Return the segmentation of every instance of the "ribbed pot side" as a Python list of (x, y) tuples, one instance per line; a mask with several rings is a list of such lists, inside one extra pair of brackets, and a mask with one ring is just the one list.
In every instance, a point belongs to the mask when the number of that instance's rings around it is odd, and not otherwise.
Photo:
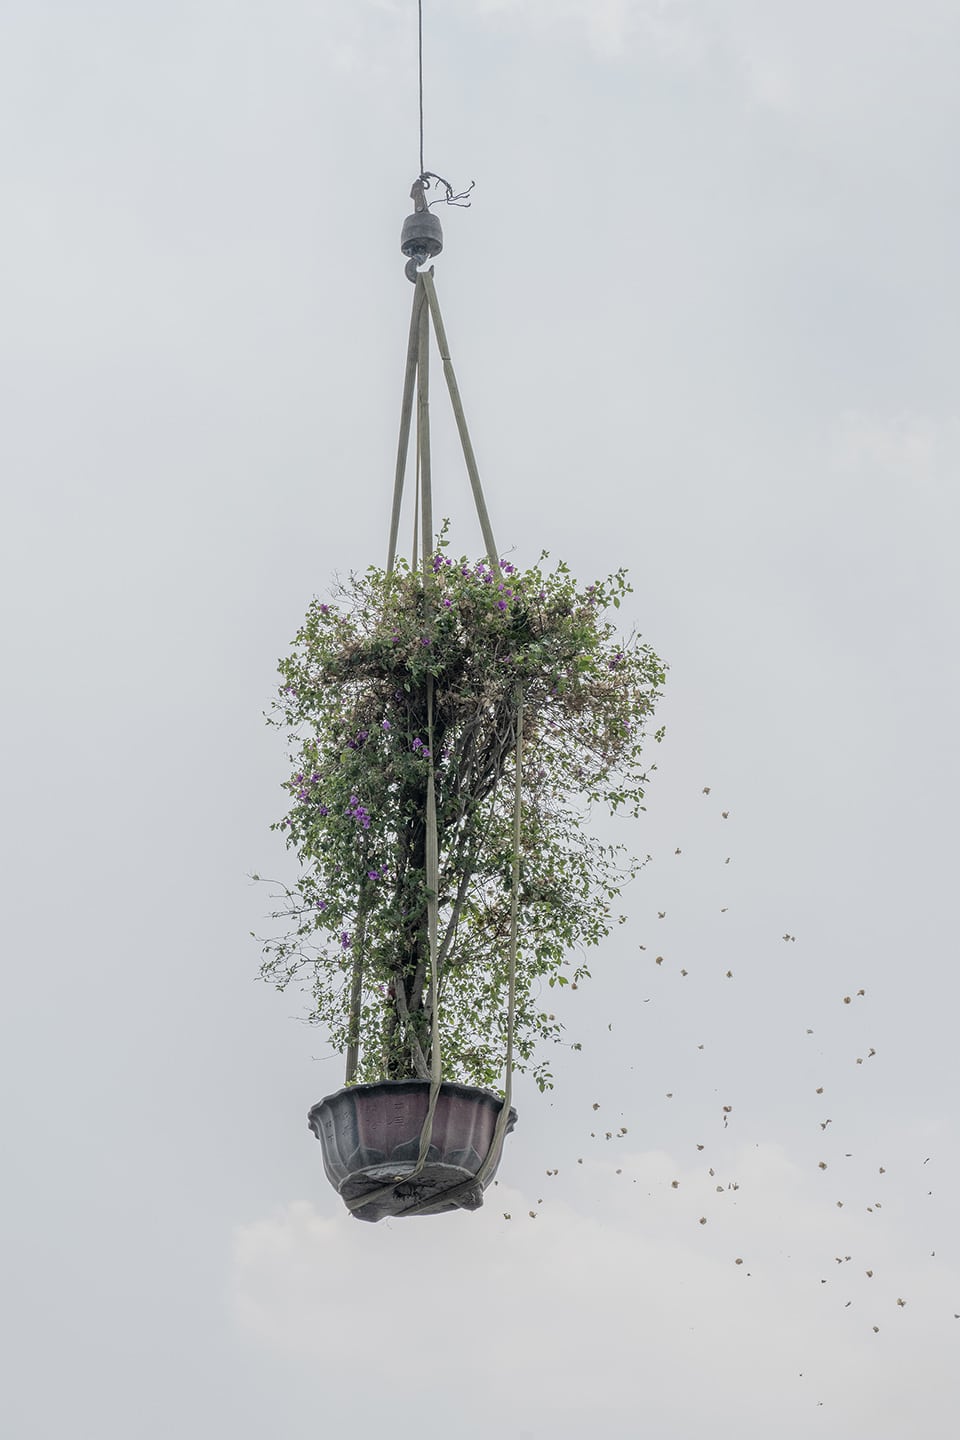
[[(315, 1104), (308, 1113), (308, 1122), (321, 1144), (324, 1167), (329, 1181), (346, 1202), (369, 1193), (414, 1170), (429, 1099), (430, 1082), (414, 1079), (354, 1085), (338, 1091)], [(458, 1209), (475, 1210), (482, 1204), (482, 1192), (496, 1174), (496, 1165), (482, 1184), (474, 1179), (488, 1152), (503, 1101), (494, 1092), (446, 1081), (439, 1092), (425, 1167), (412, 1179), (402, 1180), (390, 1194), (352, 1212), (359, 1218), (373, 1221), (406, 1213), (416, 1205), (420, 1214), (435, 1214)], [(450, 1200), (443, 1193), (472, 1180), (476, 1182)], [(518, 1117), (512, 1107), (506, 1130), (510, 1134)]]

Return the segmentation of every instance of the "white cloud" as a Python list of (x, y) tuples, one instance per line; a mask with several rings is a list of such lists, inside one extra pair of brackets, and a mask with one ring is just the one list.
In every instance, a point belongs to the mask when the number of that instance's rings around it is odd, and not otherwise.
[(650, 48), (665, 62), (688, 65), (702, 59), (706, 32), (688, 0), (473, 0), (473, 6), (481, 16), (512, 14), (525, 28), (541, 30), (562, 27), (584, 36), (591, 51), (599, 58), (610, 61), (622, 60), (637, 48)]
[[(658, 1437), (685, 1436), (708, 1424), (718, 1436), (760, 1437), (774, 1424), (780, 1437), (807, 1436), (820, 1407), (830, 1416), (817, 1435), (892, 1437), (887, 1419), (909, 1401), (928, 1417), (923, 1434), (935, 1437), (949, 1363), (926, 1310), (945, 1309), (927, 1281), (897, 1264), (895, 1237), (880, 1216), (842, 1215), (811, 1191), (800, 1171), (777, 1146), (754, 1146), (736, 1156), (737, 1190), (727, 1188), (734, 1177), (681, 1167), (666, 1153), (618, 1154), (619, 1164), (583, 1166), (564, 1194), (561, 1180), (544, 1179), (543, 1200), (500, 1185), (479, 1214), (367, 1227), (334, 1210), (330, 1196), (320, 1212), (304, 1201), (236, 1231), (232, 1284), (235, 1321), (250, 1339), (307, 1367), (319, 1363), (361, 1386), (369, 1365), (371, 1324), (381, 1316), (384, 1339), (396, 1325), (395, 1342), (377, 1346), (377, 1384), (392, 1395), (410, 1379), (412, 1340), (417, 1339), (416, 1372), (429, 1365), (434, 1400), (450, 1404), (472, 1377), (486, 1376), (481, 1389), (519, 1427), (554, 1436), (580, 1435), (586, 1415), (600, 1434), (630, 1434), (640, 1418)], [(480, 1404), (474, 1428), (457, 1427), (465, 1437), (487, 1433), (490, 1417)], [(897, 1287), (910, 1292), (911, 1310), (896, 1305)], [(916, 1400), (921, 1375), (929, 1398)]]
[(920, 482), (929, 476), (939, 459), (945, 443), (955, 442), (960, 434), (960, 425), (955, 421), (943, 427), (927, 416), (909, 413), (889, 416), (850, 411), (840, 418), (832, 436), (831, 455), (833, 467), (841, 472), (853, 473), (866, 469), (877, 469)]

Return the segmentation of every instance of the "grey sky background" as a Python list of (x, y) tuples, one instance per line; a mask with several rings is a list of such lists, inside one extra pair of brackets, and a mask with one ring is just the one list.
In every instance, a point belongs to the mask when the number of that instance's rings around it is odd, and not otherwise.
[[(4, 1231), (1, 1429), (14, 1440), (371, 1435), (631, 1436), (873, 1440), (953, 1436), (960, 1323), (956, 1029), (957, 616), (959, 9), (945, 0), (555, 0), (426, 0), (426, 165), (476, 190), (472, 209), (447, 212), (436, 281), (501, 550), (524, 563), (546, 548), (585, 577), (630, 566), (633, 622), (672, 665), (647, 819), (621, 834), (652, 860), (628, 897), (629, 916), (564, 1012), (582, 1052), (559, 1051), (551, 1096), (522, 1087), (499, 1182), (479, 1214), (364, 1227), (349, 1218), (326, 1183), (305, 1110), (340, 1083), (341, 1062), (255, 974), (267, 894), (247, 876), (281, 871), (282, 743), (262, 722), (280, 656), (313, 593), (384, 554), (410, 290), (396, 245), (417, 165), (414, 0), (4, 2), (0, 43), (3, 531)], [(434, 406), (438, 502), (460, 550), (480, 551), (454, 435), (439, 392)]]

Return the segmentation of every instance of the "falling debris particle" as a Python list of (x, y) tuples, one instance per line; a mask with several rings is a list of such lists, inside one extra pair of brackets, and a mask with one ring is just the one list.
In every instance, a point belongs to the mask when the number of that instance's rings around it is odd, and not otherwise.
[(608, 1141), (613, 1138), (613, 1132), (607, 1131), (605, 1133), (605, 1137)]
[(862, 988), (857, 991), (857, 996), (861, 997), (865, 996), (865, 989)]
[(726, 819), (729, 818), (729, 811), (723, 811), (722, 813), (721, 811), (722, 818)]
[(725, 858), (724, 864), (729, 864), (730, 862), (730, 858), (729, 856)]
[(843, 997), (843, 1004), (850, 1004), (852, 1000), (851, 996), (848, 995)]
[(595, 1111), (599, 1110), (600, 1107), (599, 1102), (592, 1102), (592, 1109)]
[(832, 1120), (829, 1118), (824, 1121), (820, 1123), (820, 1128), (825, 1131), (828, 1125), (832, 1123)]
[(904, 1308), (907, 1302), (903, 1299), (898, 1297), (897, 1302), (897, 1307)]
[(843, 1202), (839, 1200), (836, 1203), (837, 1208), (843, 1208)]
[(884, 1174), (885, 1172), (885, 1167), (881, 1166), (880, 1168), (879, 1166), (879, 1174)]
[(873, 1278), (874, 1273), (872, 1269), (869, 1269), (864, 1272), (868, 1278)]
[(688, 974), (688, 971), (685, 969), (681, 969), (680, 973), (681, 977), (685, 978)]
[(678, 846), (675, 850), (675, 855), (679, 855), (682, 853), (680, 848)]
[(696, 1147), (698, 1151), (702, 1151), (704, 1149), (704, 1145), (699, 1143), (698, 1142)]
[(811, 1028), (807, 1028), (805, 1033), (809, 1035), (810, 1035), (814, 1034), (814, 1030)]
[(703, 1216), (705, 1217), (700, 1217), (699, 1223), (704, 1226), (707, 1222), (707, 1217)]
[(530, 1218), (536, 1218), (537, 1211), (531, 1210), (528, 1213), (528, 1214)]
[(873, 1328), (874, 1333), (879, 1333), (879, 1326), (875, 1325), (871, 1328)]
[(708, 1171), (709, 1175), (712, 1177), (716, 1176), (715, 1175), (715, 1170), (711, 1166)]
[(727, 970), (725, 978), (733, 978), (733, 974), (732, 970)]
[(729, 907), (721, 907), (720, 913), (722, 914), (728, 912)]
[(822, 1087), (817, 1087), (816, 1092), (818, 1095), (824, 1093), (824, 1087), (820, 1086)]
[(822, 1170), (827, 1170), (827, 1162), (822, 1160), (818, 1163), (818, 1167)]
[(618, 1132), (618, 1135), (622, 1136), (627, 1134), (628, 1130), (626, 1126), (622, 1126)]
[(584, 1163), (582, 1158), (578, 1157), (577, 1162), (580, 1166)]
[(618, 1168), (615, 1173), (618, 1174), (618, 1175), (622, 1173), (622, 1168)]
[(859, 1056), (856, 1060), (856, 1064), (858, 1065), (862, 1065), (863, 1063), (863, 1058)]
[(509, 1212), (503, 1212), (503, 1218), (509, 1221), (512, 1217)]
[(711, 786), (704, 786), (702, 790), (702, 794), (707, 795), (711, 793)]
[(673, 1092), (666, 1092), (666, 1098), (673, 1098)]
[(680, 1184), (679, 1180), (675, 1179), (671, 1183), (671, 1188), (678, 1189)]
[(734, 1263), (739, 1266), (743, 1264), (743, 1260), (742, 1257), (737, 1257)]
[(875, 1056), (876, 1052), (875, 1048), (871, 1047), (868, 1052), (868, 1057), (866, 1058), (871, 1058)]
[(656, 957), (655, 962), (658, 966), (662, 965), (664, 957), (661, 955)]
[(659, 912), (658, 910), (658, 918), (665, 918), (666, 912)]
[(782, 939), (786, 942), (795, 942), (796, 937), (788, 933), (784, 933)]
[(697, 1049), (701, 1051), (705, 1048), (703, 1044), (698, 1044)]
[(723, 1193), (724, 1189), (723, 1185), (718, 1185), (714, 1188), (716, 1188), (716, 1193)]

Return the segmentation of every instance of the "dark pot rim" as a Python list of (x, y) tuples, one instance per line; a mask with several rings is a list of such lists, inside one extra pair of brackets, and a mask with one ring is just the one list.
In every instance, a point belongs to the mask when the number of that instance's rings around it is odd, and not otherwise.
[[(404, 1079), (364, 1082), (343, 1086), (316, 1102), (307, 1114), (311, 1115), (325, 1105), (336, 1102), (348, 1095), (372, 1096), (378, 1093), (400, 1090), (416, 1091), (429, 1090), (431, 1082), (414, 1077)], [(505, 1097), (488, 1088), (469, 1085), (458, 1081), (442, 1081), (440, 1089), (441, 1093), (458, 1094), (466, 1098), (486, 1098), (502, 1109)], [(516, 1110), (511, 1104), (511, 1114), (516, 1122)]]

